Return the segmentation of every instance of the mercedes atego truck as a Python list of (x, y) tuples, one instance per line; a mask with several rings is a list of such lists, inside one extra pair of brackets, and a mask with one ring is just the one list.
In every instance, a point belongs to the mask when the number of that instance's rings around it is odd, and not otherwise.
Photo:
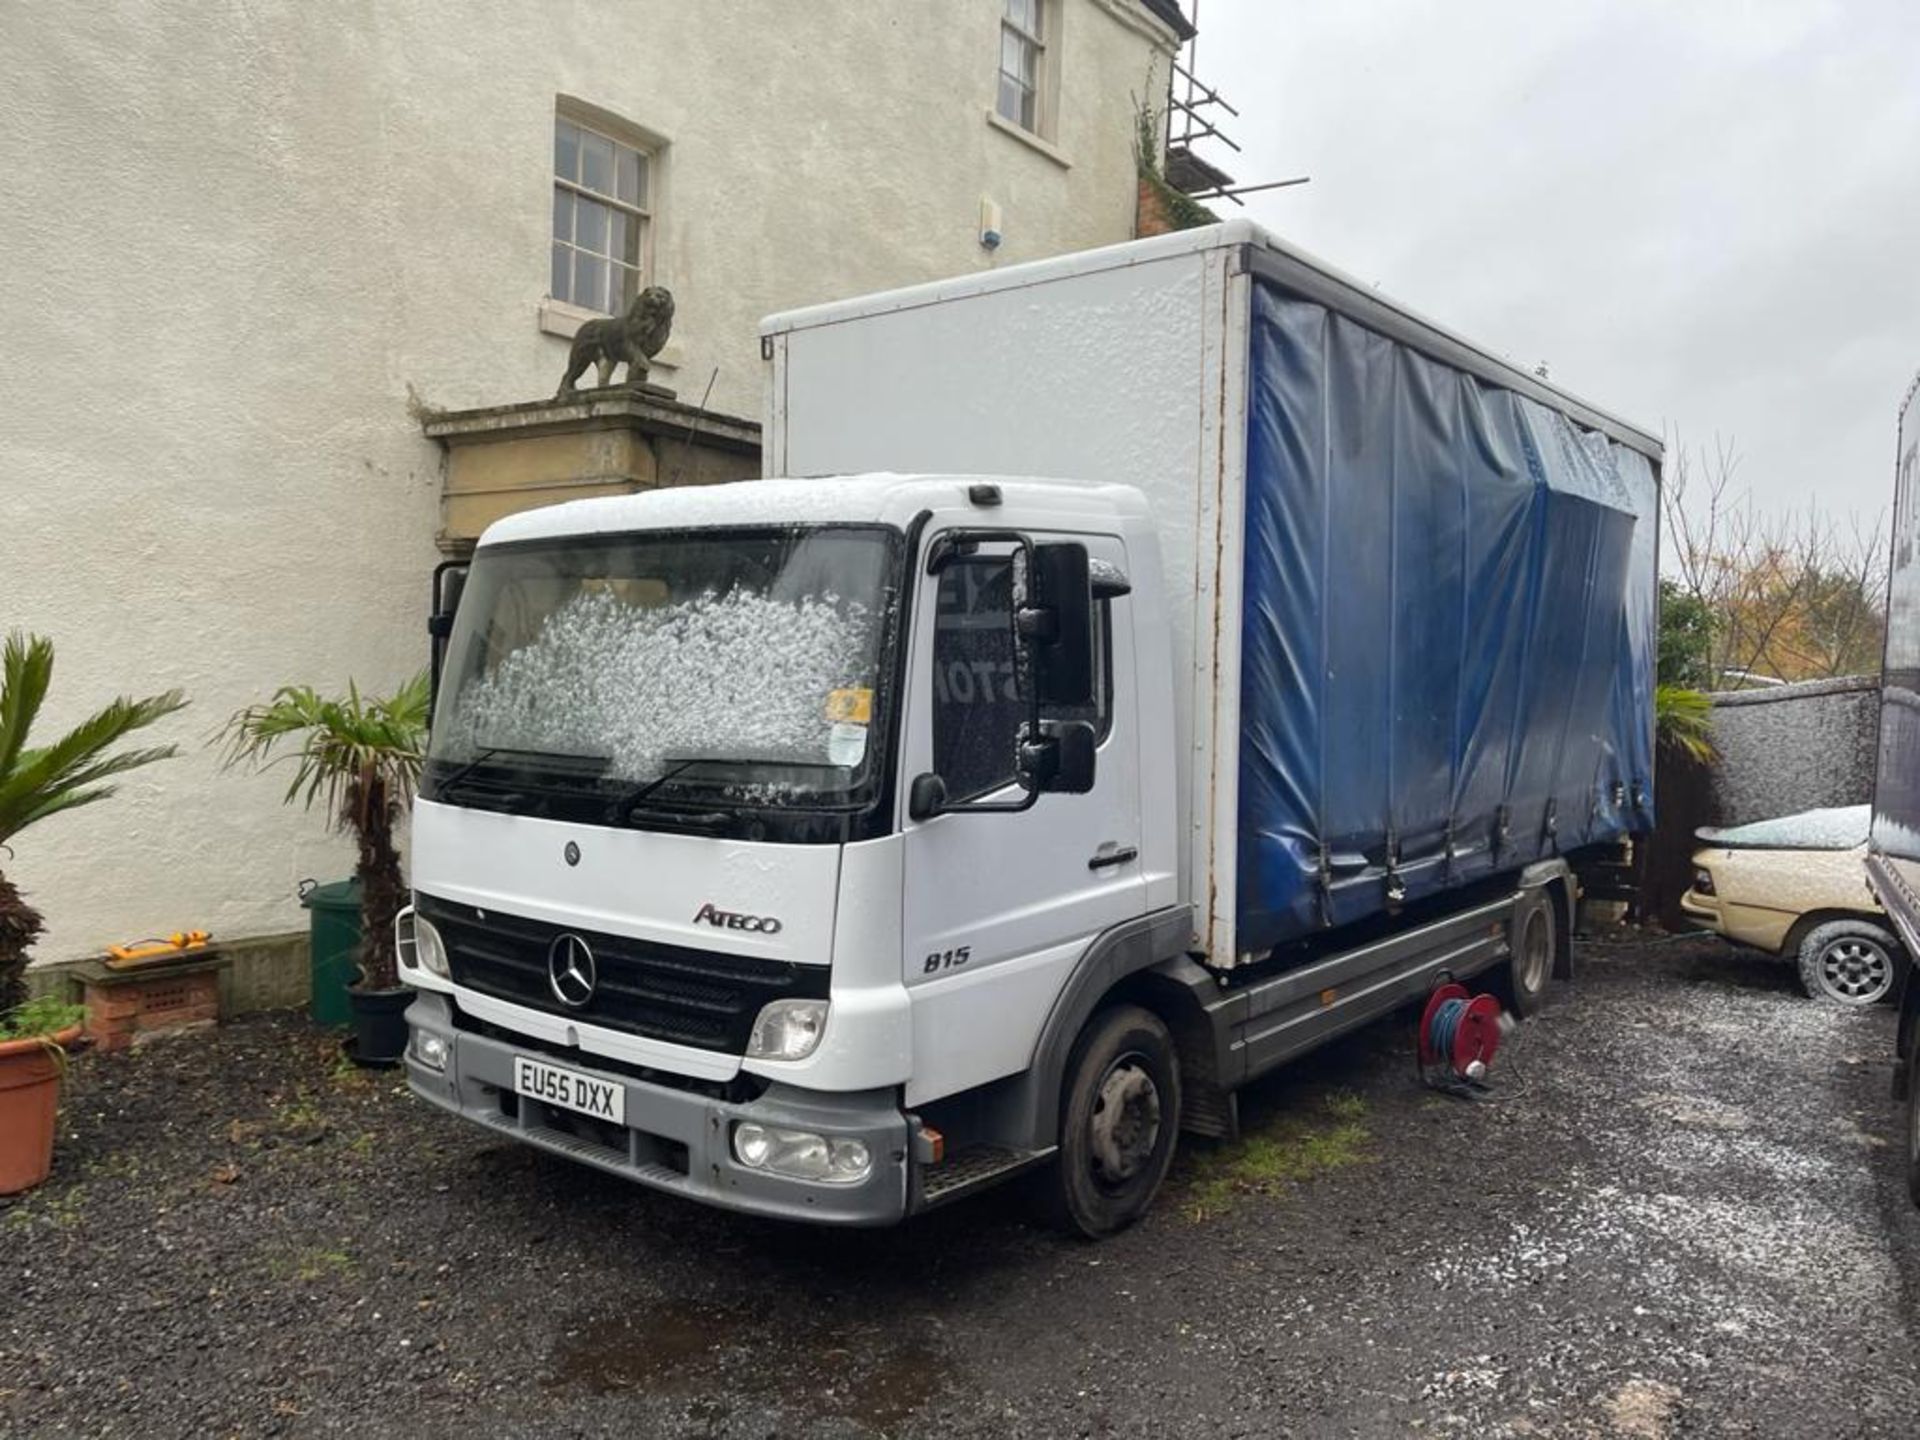
[(1238, 1086), (1451, 980), (1484, 976), (1524, 1013), (1567, 968), (1577, 866), (1651, 826), (1659, 442), (1245, 224), (1229, 224), (782, 315), (765, 322), (767, 480), (581, 501), (506, 517), (486, 530), (466, 574), (440, 577), (433, 737), (413, 821), (413, 906), (401, 919), (414, 1091), (475, 1124), (660, 1189), (736, 1210), (837, 1224), (886, 1224), (1027, 1171), (1067, 1225), (1098, 1237), (1141, 1215), (1166, 1175), (1179, 1132), (1233, 1136)]

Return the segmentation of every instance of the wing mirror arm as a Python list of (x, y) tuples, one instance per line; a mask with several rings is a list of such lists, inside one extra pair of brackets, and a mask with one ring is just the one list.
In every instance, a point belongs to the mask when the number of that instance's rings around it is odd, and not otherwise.
[(431, 605), (427, 625), (430, 644), (430, 717), (436, 707), (445, 653), (469, 571), (470, 562), (465, 560), (445, 561), (435, 567), (432, 579)]

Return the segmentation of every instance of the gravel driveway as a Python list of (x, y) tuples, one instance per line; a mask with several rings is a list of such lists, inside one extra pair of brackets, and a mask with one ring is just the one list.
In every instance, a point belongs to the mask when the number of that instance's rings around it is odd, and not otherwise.
[(713, 1213), (496, 1140), (410, 1100), (393, 1079), (340, 1068), (326, 1038), (293, 1017), (255, 1019), (125, 1056), (78, 1060), (53, 1182), (0, 1211), (0, 1430), (19, 1435), (797, 1436), (832, 1435), (1913, 1435), (1920, 1432), (1915, 1316), (1920, 1216), (1905, 1206), (1887, 1078), (1892, 1016), (1820, 1009), (1788, 989), (1785, 968), (1695, 940), (1585, 946), (1579, 984), (1513, 1038), (1486, 1103), (1442, 1099), (1415, 1084), (1404, 1023), (1379, 1024), (1246, 1095), (1250, 1140), (1235, 1148), (1192, 1145), (1154, 1216), (1104, 1246), (1067, 1242), (1029, 1224), (1015, 1194), (997, 1194), (885, 1233), (821, 1233)]

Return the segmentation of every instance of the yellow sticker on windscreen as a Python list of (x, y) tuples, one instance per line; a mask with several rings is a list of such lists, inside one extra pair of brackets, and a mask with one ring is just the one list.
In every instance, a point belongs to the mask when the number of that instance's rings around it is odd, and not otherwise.
[(825, 706), (825, 717), (829, 722), (865, 724), (871, 723), (871, 715), (873, 691), (869, 688), (858, 687), (836, 689), (829, 692)]

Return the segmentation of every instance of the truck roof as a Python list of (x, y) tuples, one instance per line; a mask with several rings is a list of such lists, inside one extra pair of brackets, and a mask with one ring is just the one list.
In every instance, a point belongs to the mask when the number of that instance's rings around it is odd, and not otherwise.
[(970, 485), (995, 485), (1009, 501), (1087, 515), (1146, 514), (1146, 502), (1134, 487), (1063, 478), (875, 473), (848, 476), (764, 479), (654, 490), (628, 495), (588, 498), (517, 513), (492, 523), (477, 543), (482, 546), (591, 534), (677, 528), (831, 522), (904, 524), (921, 511), (967, 505)]
[(1218, 224), (774, 314), (762, 320), (761, 335), (768, 336), (918, 308), (973, 295), (1040, 285), (1052, 280), (1217, 249), (1245, 248), (1248, 268), (1427, 355), (1501, 387), (1525, 394), (1659, 463), (1664, 451), (1659, 435), (1598, 406), (1427, 317), (1308, 252), (1291, 245), (1249, 220), (1235, 219)]

